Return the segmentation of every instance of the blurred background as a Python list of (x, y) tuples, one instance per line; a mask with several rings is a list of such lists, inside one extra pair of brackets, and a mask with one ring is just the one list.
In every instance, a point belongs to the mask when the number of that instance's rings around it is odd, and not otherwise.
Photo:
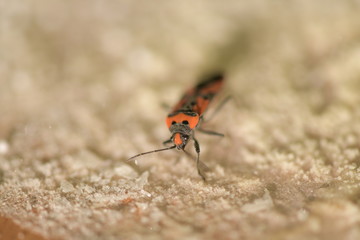
[[(249, 218), (245, 225), (233, 227), (235, 239), (241, 236), (258, 236), (267, 231), (275, 236), (285, 229), (291, 236), (306, 232), (312, 234), (312, 225), (307, 223), (290, 231), (286, 224), (302, 222), (310, 213), (295, 212), (305, 206), (329, 226), (320, 237), (351, 237), (354, 232), (341, 227), (332, 231), (333, 224), (326, 212), (333, 206), (313, 207), (307, 205), (311, 199), (345, 198), (344, 209), (340, 207), (329, 212), (338, 212), (334, 219), (346, 220), (358, 213), (359, 203), (355, 201), (359, 189), (357, 168), (359, 159), (360, 118), (360, 4), (359, 0), (277, 1), (264, 0), (244, 1), (233, 0), (219, 1), (173, 1), (87, 0), (60, 1), (50, 0), (14, 1), (0, 0), (0, 157), (3, 164), (0, 168), (0, 182), (9, 182), (5, 192), (10, 192), (13, 184), (33, 178), (44, 196), (53, 194), (46, 191), (63, 186), (64, 179), (76, 187), (91, 173), (102, 176), (105, 164), (109, 174), (114, 169), (103, 160), (123, 160), (137, 153), (158, 148), (170, 136), (164, 122), (168, 111), (161, 105), (174, 105), (185, 90), (212, 72), (224, 71), (227, 81), (222, 97), (230, 95), (234, 98), (208, 125), (208, 129), (225, 133), (226, 138), (219, 140), (209, 137), (200, 137), (203, 160), (212, 167), (215, 175), (222, 179), (219, 183), (231, 195), (236, 195), (230, 185), (242, 182), (239, 176), (249, 176), (256, 179), (257, 188), (249, 183), (236, 203), (226, 199), (229, 208), (243, 220), (237, 209), (255, 196), (262, 197), (266, 186), (277, 208), (261, 218)], [(143, 166), (139, 171), (149, 170), (152, 182), (146, 191), (150, 192), (166, 182), (180, 184), (177, 179), (197, 178), (195, 169), (191, 161), (176, 163), (178, 153), (164, 153), (140, 162)], [(22, 195), (14, 191), (6, 202), (13, 207), (12, 201)], [(220, 226), (213, 235), (230, 232)], [(262, 230), (258, 228), (257, 221), (268, 224)], [(221, 211), (214, 205), (214, 213), (221, 217)], [(282, 217), (273, 222), (274, 212)], [(123, 190), (122, 183), (112, 183)], [(121, 207), (120, 212), (132, 213)], [(359, 223), (357, 218), (349, 225)], [(326, 185), (326, 190), (317, 190)], [(191, 214), (185, 212), (184, 219)]]
[[(256, 108), (258, 104), (267, 104), (259, 102), (264, 94), (283, 95), (295, 93), (299, 97), (305, 97), (304, 104), (308, 104), (312, 111), (321, 112), (333, 101), (350, 101), (354, 98), (358, 99), (359, 79), (359, 2), (354, 0), (338, 1), (269, 1), (263, 0), (249, 1), (213, 1), (179, 2), (159, 1), (155, 3), (126, 1), (76, 1), (10, 1), (1, 1), (0, 20), (0, 82), (1, 116), (0, 139), (14, 138), (12, 151), (23, 154), (24, 150), (35, 145), (37, 154), (57, 154), (61, 151), (69, 151), (77, 146), (97, 143), (113, 137), (116, 145), (126, 147), (129, 141), (141, 141), (139, 134), (156, 135), (166, 139), (168, 132), (161, 130), (166, 112), (161, 107), (162, 102), (173, 106), (185, 89), (194, 84), (203, 75), (222, 69), (228, 77), (227, 93), (233, 95), (239, 106)], [(39, 134), (38, 130), (43, 129), (48, 136), (46, 147), (41, 142), (35, 143), (33, 138), (25, 144), (16, 141), (16, 134), (24, 134), (19, 128), (33, 134)], [(48, 141), (60, 141), (63, 146), (57, 149), (58, 143), (40, 153), (41, 146), (45, 148), (50, 145)], [(115, 155), (122, 155), (120, 148)]]

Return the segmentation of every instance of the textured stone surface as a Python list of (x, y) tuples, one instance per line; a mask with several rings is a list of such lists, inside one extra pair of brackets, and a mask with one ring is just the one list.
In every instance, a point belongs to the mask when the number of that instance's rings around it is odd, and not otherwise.
[[(360, 239), (360, 176), (359, 172), (360, 122), (360, 3), (356, 1), (264, 1), (160, 1), (156, 2), (118, 1), (0, 1), (0, 239), (217, 239)], [(197, 134), (202, 149), (201, 158), (211, 169), (204, 184), (197, 174), (194, 162), (177, 150), (149, 155), (137, 159), (138, 165), (123, 163), (127, 158), (137, 153), (162, 147), (161, 143), (170, 136), (163, 120), (167, 113), (161, 105), (175, 103), (185, 89), (196, 83), (201, 75), (220, 69), (225, 70), (227, 81), (222, 97), (232, 94), (233, 98), (204, 128), (225, 133), (226, 137), (220, 138)]]

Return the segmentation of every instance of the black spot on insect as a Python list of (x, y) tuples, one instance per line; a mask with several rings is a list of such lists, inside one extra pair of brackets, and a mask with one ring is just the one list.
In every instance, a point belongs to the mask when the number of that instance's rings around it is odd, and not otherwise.
[(204, 94), (203, 99), (207, 100), (211, 98), (210, 97), (209, 95), (205, 95)]
[(186, 120), (184, 120), (183, 122), (182, 120), (182, 124), (187, 125), (190, 123)]
[(172, 121), (172, 123), (170, 124), (175, 125), (176, 123), (176, 121)]

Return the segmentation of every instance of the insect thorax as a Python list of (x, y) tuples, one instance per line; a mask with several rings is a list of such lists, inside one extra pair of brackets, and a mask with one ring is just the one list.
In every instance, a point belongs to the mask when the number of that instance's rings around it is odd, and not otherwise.
[[(199, 122), (200, 118), (198, 114), (196, 112), (180, 110), (173, 113), (169, 114), (166, 120), (167, 125), (170, 131), (173, 131), (170, 129), (179, 129), (180, 131), (184, 129), (186, 130), (190, 130), (195, 128)], [(182, 127), (176, 127), (178, 126), (184, 126)]]

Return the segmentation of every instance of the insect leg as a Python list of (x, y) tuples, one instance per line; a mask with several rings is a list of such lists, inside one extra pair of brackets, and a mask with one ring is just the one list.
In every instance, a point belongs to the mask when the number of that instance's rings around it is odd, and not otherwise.
[(173, 140), (169, 139), (165, 141), (164, 140), (163, 145), (167, 146), (165, 145), (167, 145), (173, 142), (171, 141)]
[[(199, 166), (201, 170), (206, 171), (204, 172), (210, 171), (210, 169), (204, 162), (200, 161), (199, 162)], [(196, 157), (195, 159), (189, 152), (184, 149), (183, 150), (187, 156), (188, 156), (194, 160), (195, 161), (196, 161)]]
[(164, 103), (162, 103), (161, 106), (164, 110), (169, 111), (171, 110), (171, 108), (168, 104)]
[(207, 122), (211, 120), (224, 106), (231, 98), (232, 100), (232, 96), (227, 96), (216, 108), (212, 113), (210, 116), (205, 119), (203, 119), (203, 122)]
[(194, 146), (197, 153), (197, 157), (196, 162), (198, 173), (205, 182), (206, 180), (206, 179), (204, 175), (201, 170), (200, 165), (200, 147), (198, 141), (193, 137), (194, 142)]
[(200, 132), (205, 134), (217, 136), (224, 137), (224, 134), (213, 131), (207, 130), (200, 128), (196, 129)]

